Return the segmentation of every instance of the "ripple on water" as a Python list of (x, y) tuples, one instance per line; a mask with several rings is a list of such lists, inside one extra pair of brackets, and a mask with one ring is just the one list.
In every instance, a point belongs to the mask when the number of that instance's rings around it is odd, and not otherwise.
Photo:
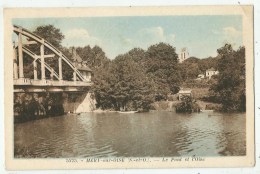
[(198, 114), (178, 114), (171, 112), (153, 112), (151, 113), (129, 114), (107, 113), (103, 114), (91, 113), (76, 115), (69, 115), (61, 117), (56, 117), (33, 121), (21, 124), (15, 124), (14, 131), (15, 157), (38, 157), (42, 158), (73, 157), (108, 157), (115, 156), (119, 157), (142, 156), (152, 156), (156, 157), (165, 156), (187, 156), (191, 155), (204, 156), (237, 155), (245, 155), (246, 150), (245, 135), (245, 114), (234, 114), (226, 115), (220, 113), (214, 116), (209, 116), (204, 113)]

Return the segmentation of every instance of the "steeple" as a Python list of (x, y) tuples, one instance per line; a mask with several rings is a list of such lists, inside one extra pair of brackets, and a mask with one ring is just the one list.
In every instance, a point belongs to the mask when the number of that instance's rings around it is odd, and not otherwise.
[(189, 54), (187, 48), (186, 49), (185, 47), (181, 49), (181, 53), (179, 55), (179, 63), (181, 63), (189, 57)]

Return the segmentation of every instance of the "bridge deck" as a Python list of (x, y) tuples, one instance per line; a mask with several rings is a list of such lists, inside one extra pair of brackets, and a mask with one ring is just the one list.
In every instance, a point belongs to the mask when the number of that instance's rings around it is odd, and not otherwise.
[(14, 79), (14, 92), (59, 92), (75, 92), (84, 91), (93, 84), (92, 83), (91, 81), (71, 81), (59, 80), (61, 81), (53, 80), (37, 80), (24, 78), (22, 79)]
[(25, 78), (21, 79), (14, 79), (14, 85), (17, 86), (31, 86), (29, 85), (36, 86), (75, 86), (79, 87), (90, 86), (92, 85), (92, 82), (90, 81), (75, 81), (55, 80), (36, 80)]

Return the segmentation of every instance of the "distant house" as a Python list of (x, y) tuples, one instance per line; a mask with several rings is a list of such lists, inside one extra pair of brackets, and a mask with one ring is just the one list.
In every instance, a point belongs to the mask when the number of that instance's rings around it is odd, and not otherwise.
[(206, 77), (209, 79), (211, 79), (212, 76), (215, 75), (219, 74), (219, 71), (218, 71), (213, 68), (209, 68), (211, 69), (206, 70)]
[(187, 48), (182, 48), (181, 51), (181, 53), (180, 53), (178, 58), (179, 62), (180, 63), (181, 63), (188, 58), (189, 58), (189, 54)]
[(179, 98), (179, 100), (183, 100), (181, 99), (185, 96), (188, 96), (192, 98), (192, 90), (190, 89), (181, 89), (178, 94)]
[(87, 61), (83, 61), (81, 57), (77, 54), (76, 50), (73, 46), (70, 50), (70, 51), (72, 54), (72, 60), (73, 64), (82, 74), (86, 81), (91, 81), (91, 75), (92, 71), (87, 65)]

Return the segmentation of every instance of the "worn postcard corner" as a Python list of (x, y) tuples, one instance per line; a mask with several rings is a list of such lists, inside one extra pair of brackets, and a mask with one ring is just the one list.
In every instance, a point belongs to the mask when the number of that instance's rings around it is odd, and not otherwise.
[(56, 169), (141, 168), (214, 167), (247, 167), (255, 165), (254, 126), (254, 95), (253, 70), (254, 66), (253, 35), (253, 6), (188, 6), (154, 7), (60, 8), (12, 8), (4, 10), (5, 107), (5, 152), (6, 166), (7, 170)]

